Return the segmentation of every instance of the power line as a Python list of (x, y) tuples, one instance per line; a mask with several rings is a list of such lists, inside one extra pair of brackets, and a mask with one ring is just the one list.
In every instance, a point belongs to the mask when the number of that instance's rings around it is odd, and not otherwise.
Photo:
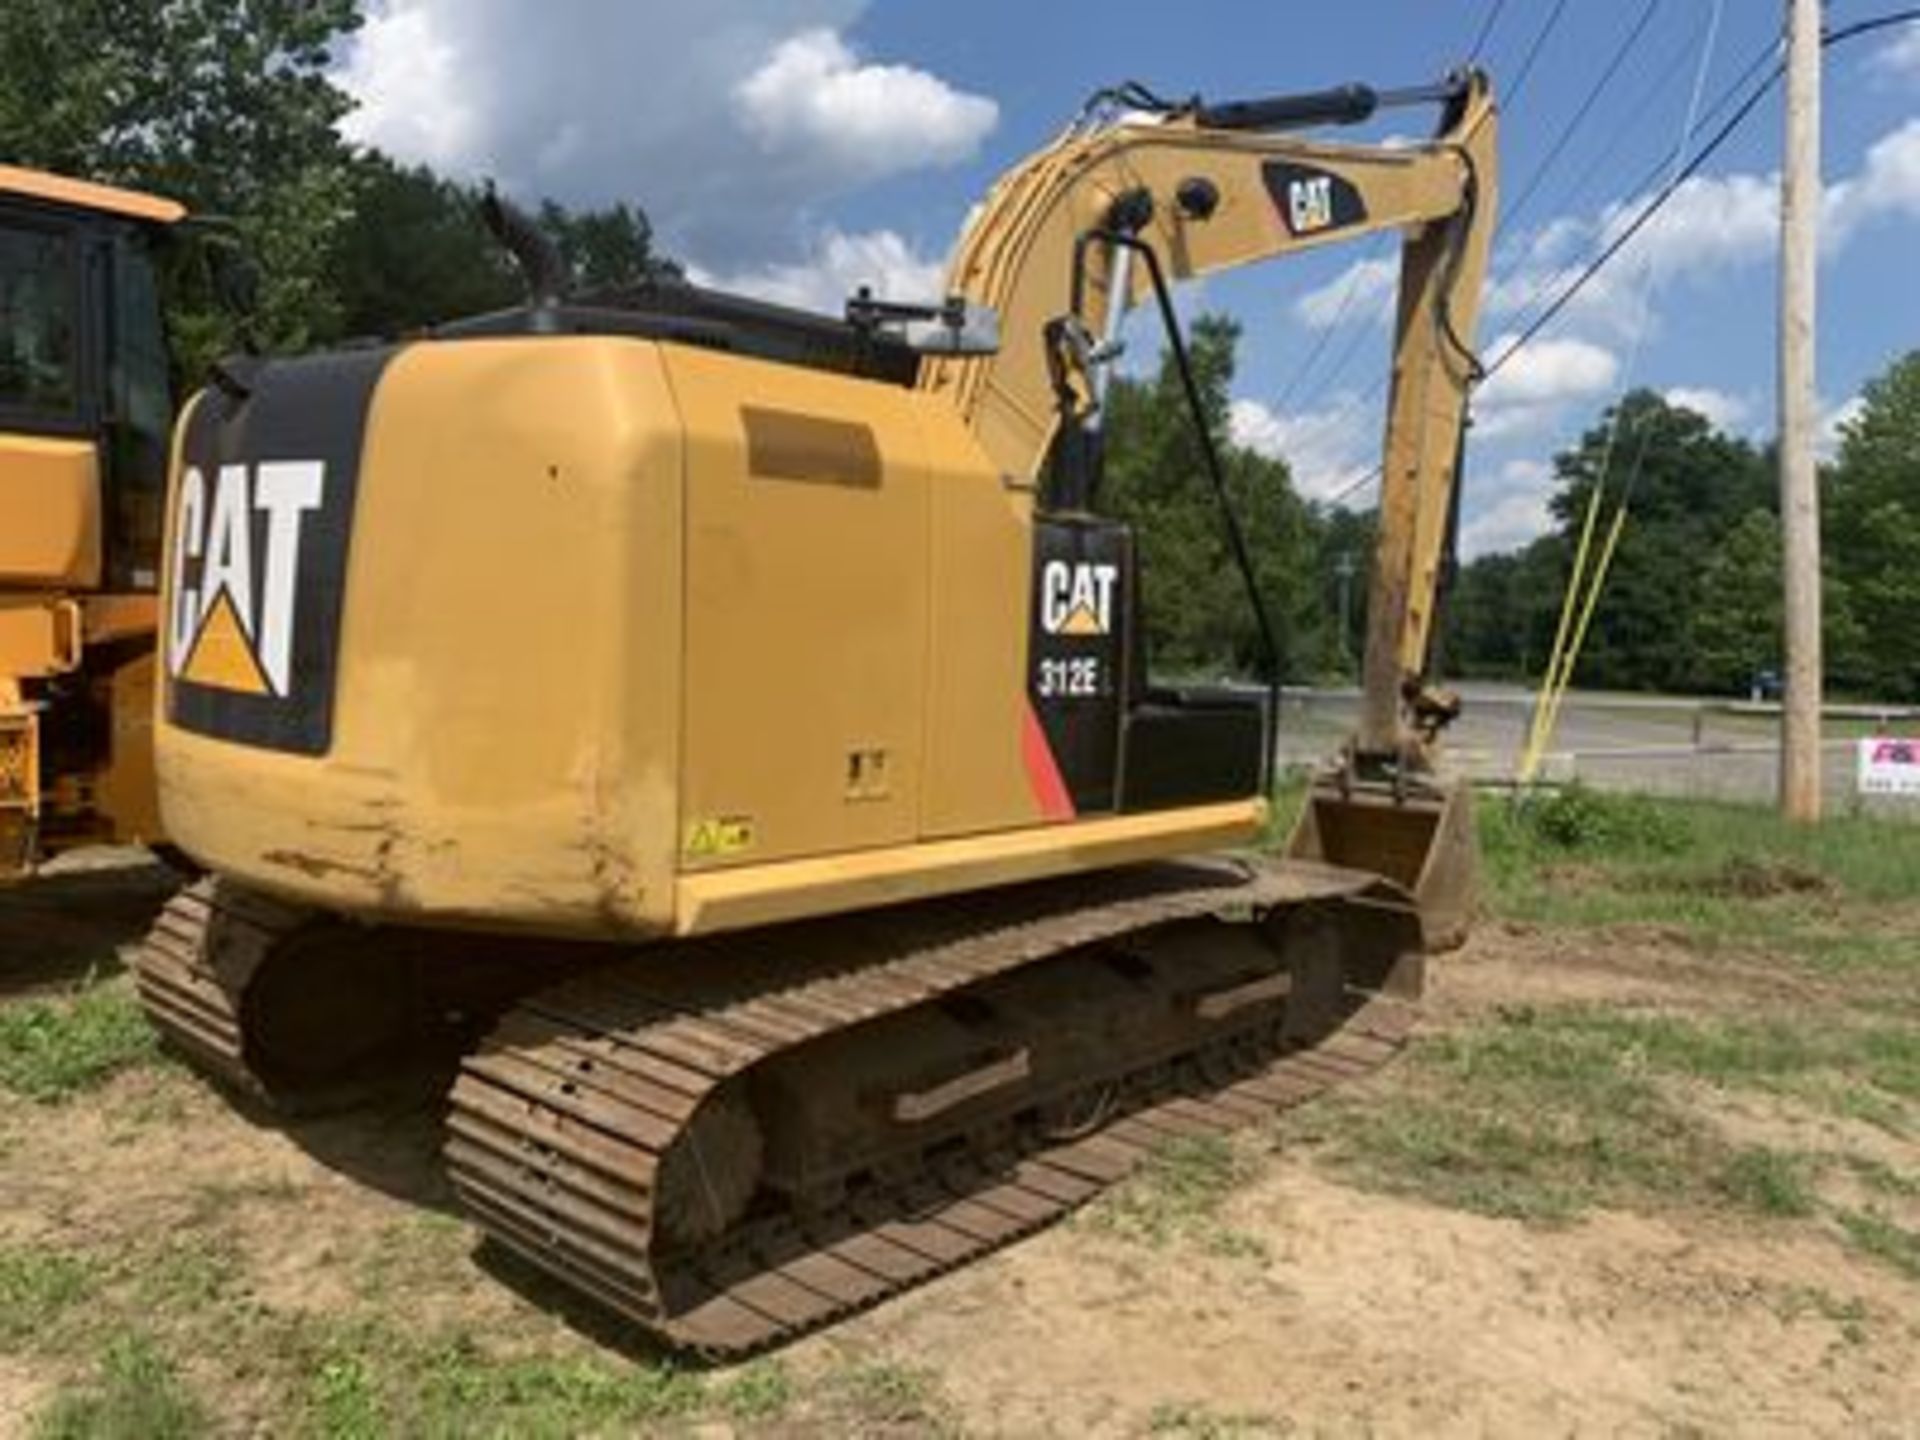
[(1366, 254), (1354, 264), (1334, 315), (1322, 329), (1314, 344), (1282, 390), (1274, 408), (1284, 413), (1293, 396), (1325, 352), (1333, 336), (1343, 324), (1363, 285), (1368, 266), (1376, 260), (1385, 240), (1384, 235), (1375, 235)]
[[(1783, 69), (1777, 60), (1773, 69), (1741, 102), (1724, 124), (1651, 198), (1630, 222), (1532, 322), (1484, 369), (1483, 382), (1501, 370), (1541, 333), (1618, 255), (1678, 192), (1743, 126), (1781, 77)], [(1889, 28), (1920, 21), (1920, 5), (1858, 21), (1826, 32), (1821, 43), (1823, 49)], [(1778, 47), (1772, 42), (1701, 118), (1702, 124), (1723, 109), (1744, 82)], [(1336, 491), (1325, 503), (1337, 504), (1381, 478), (1384, 467), (1376, 467)], [(1535, 45), (1535, 53), (1565, 5), (1562, 0)], [(1362, 400), (1341, 408), (1343, 414), (1357, 408)], [(1376, 384), (1365, 399), (1371, 399), (1384, 386)], [(1368, 333), (1363, 329), (1356, 333), (1356, 340)]]
[[(1388, 237), (1382, 234), (1374, 236), (1365, 254), (1356, 262), (1333, 316), (1281, 390), (1272, 408), (1278, 414), (1286, 414), (1290, 402), (1326, 353), (1335, 333), (1343, 326), (1364, 284), (1367, 264), (1378, 259)], [(1331, 372), (1315, 386), (1308, 403), (1302, 407), (1306, 412), (1339, 381), (1353, 361), (1372, 326), (1364, 324), (1355, 330), (1340, 352)], [(1508, 1), (1494, 0), (1471, 47), (1468, 64), (1478, 60)], [(1367, 403), (1384, 385), (1380, 384), (1363, 398), (1344, 405), (1324, 422), (1328, 424)]]
[[(1778, 63), (1779, 47), (1777, 40), (1769, 43), (1758, 52), (1741, 72), (1723, 91), (1703, 115), (1700, 122), (1701, 126), (1710, 125), (1736, 99), (1742, 88), (1772, 60)], [(1660, 175), (1671, 163), (1670, 158), (1662, 158), (1649, 168), (1640, 180), (1625, 193), (1630, 195), (1641, 193), (1658, 180)]]
[[(1496, 373), (1567, 308), (1574, 298), (1631, 242), (1673, 197), (1741, 128), (1780, 81), (1785, 66), (1777, 57), (1777, 45), (1769, 44), (1767, 54), (1776, 56), (1773, 67), (1740, 103), (1719, 130), (1657, 191), (1618, 235), (1553, 300), (1485, 370), (1486, 379)], [(1822, 39), (1822, 49), (1889, 28), (1920, 21), (1920, 5), (1858, 21), (1826, 32)], [(1746, 73), (1750, 75), (1757, 66), (1750, 65)]]
[(1920, 7), (1910, 7), (1894, 12), (1890, 12), (1827, 31), (1823, 35), (1821, 45), (1823, 50), (1843, 42), (1885, 29), (1920, 21)]
[[(1771, 59), (1777, 59), (1778, 45), (1776, 40), (1767, 42), (1700, 118), (1699, 127), (1710, 125), (1740, 93), (1749, 80)], [(1589, 169), (1575, 188), (1562, 198), (1559, 208), (1564, 208), (1585, 193), (1604, 164), (1617, 150), (1627, 131), (1618, 130), (1613, 141)], [(1676, 152), (1668, 147), (1645, 174), (1623, 193), (1629, 197), (1646, 193), (1674, 163)], [(1542, 277), (1522, 304), (1515, 308), (1522, 312), (1531, 312), (1553, 289), (1565, 272), (1559, 271)], [(1689, 52), (1683, 47), (1676, 52), (1676, 63), (1670, 65), (1636, 109), (1642, 109), (1684, 69)]]
[(1514, 341), (1486, 367), (1486, 378), (1496, 374), (1566, 308), (1646, 226), (1686, 183), (1730, 140), (1776, 84), (1781, 73), (1778, 66), (1745, 99), (1719, 131), (1658, 190), (1619, 234), (1525, 327)]
[(1473, 44), (1467, 62), (1471, 66), (1478, 61), (1506, 6), (1507, 0), (1494, 0)]
[(1595, 181), (1619, 154), (1625, 143), (1637, 133), (1634, 119), (1656, 113), (1667, 90), (1687, 69), (1698, 32), (1703, 30), (1710, 17), (1703, 14), (1700, 25), (1680, 43), (1673, 44), (1669, 61), (1658, 73), (1651, 84), (1642, 89), (1627, 108), (1629, 121), (1609, 129), (1607, 141), (1589, 162), (1573, 185), (1556, 193), (1552, 213), (1563, 213), (1586, 195)]
[(1509, 206), (1503, 224), (1515, 225), (1544, 180), (1555, 165), (1633, 50), (1642, 39), (1659, 8), (1661, 0), (1648, 0), (1639, 15), (1559, 134), (1546, 155), (1522, 187), (1520, 196)]
[(1555, 6), (1533, 41), (1513, 83), (1508, 89), (1505, 104), (1509, 112), (1514, 108), (1549, 38), (1557, 27), (1567, 8), (1568, 0), (1556, 0)]
[(1343, 485), (1323, 502), (1331, 506), (1343, 504), (1349, 498), (1382, 479), (1384, 474), (1384, 465), (1376, 463), (1373, 467), (1350, 482)]

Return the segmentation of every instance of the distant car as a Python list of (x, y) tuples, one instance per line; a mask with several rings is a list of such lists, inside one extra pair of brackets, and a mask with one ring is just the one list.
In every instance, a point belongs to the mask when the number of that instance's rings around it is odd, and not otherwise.
[(1783, 681), (1778, 671), (1769, 669), (1754, 672), (1750, 680), (1750, 699), (1755, 702), (1777, 702), (1783, 698)]

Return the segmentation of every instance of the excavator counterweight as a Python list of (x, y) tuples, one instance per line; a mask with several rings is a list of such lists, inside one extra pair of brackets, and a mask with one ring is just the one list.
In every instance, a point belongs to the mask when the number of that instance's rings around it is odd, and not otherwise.
[[(856, 296), (844, 320), (805, 315), (679, 284), (569, 296), (533, 232), (496, 204), (494, 222), (530, 274), (530, 304), (385, 347), (240, 365), (190, 404), (178, 428), (162, 594), (158, 777), (168, 835), (211, 873), (172, 904), (135, 961), (142, 997), (170, 1041), (224, 1081), (272, 1100), (335, 1084), (437, 1035), (469, 1047), (452, 1095), (445, 1155), (454, 1187), (487, 1235), (668, 1341), (713, 1356), (771, 1345), (1023, 1235), (1099, 1192), (1170, 1137), (1227, 1131), (1385, 1060), (1408, 1032), (1429, 952), (1460, 934), (1472, 848), (1464, 804), (1434, 771), (1421, 689), (1493, 209), (1495, 109), (1484, 77), (1465, 74), (1414, 95), (1364, 93), (1085, 118), (998, 183), (960, 241), (942, 304), (910, 308)], [(1098, 506), (1102, 402), (1125, 310), (1151, 302), (1184, 364), (1170, 283), (1387, 229), (1405, 237), (1364, 721), (1338, 767), (1317, 783), (1288, 860), (1253, 853), (1269, 817), (1278, 687), (1168, 685), (1152, 672), (1138, 535)], [(1287, 129), (1415, 99), (1442, 106), (1439, 134), (1422, 145), (1342, 145)], [(1229, 546), (1263, 615), (1230, 489), (1212, 473)]]

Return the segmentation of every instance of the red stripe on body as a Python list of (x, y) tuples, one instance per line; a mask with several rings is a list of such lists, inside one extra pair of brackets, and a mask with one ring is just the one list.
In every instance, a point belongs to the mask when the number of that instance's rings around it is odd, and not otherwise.
[(1044, 730), (1029, 699), (1024, 708), (1022, 743), (1023, 755), (1031, 789), (1044, 819), (1050, 822), (1073, 820), (1077, 813)]

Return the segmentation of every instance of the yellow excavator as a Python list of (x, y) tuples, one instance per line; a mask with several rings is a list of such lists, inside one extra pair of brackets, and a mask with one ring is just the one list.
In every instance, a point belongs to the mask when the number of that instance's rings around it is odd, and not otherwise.
[(27, 873), (40, 859), (70, 846), (157, 838), (151, 735), (159, 558), (173, 410), (155, 253), (186, 216), (181, 205), (157, 197), (0, 164), (0, 883)]
[[(944, 303), (917, 308), (854, 296), (843, 319), (808, 316), (678, 284), (567, 296), (552, 252), (509, 206), (493, 219), (529, 279), (529, 303), (397, 345), (222, 365), (177, 427), (165, 561), (157, 772), (168, 835), (210, 873), (172, 902), (134, 959), (148, 1013), (178, 1049), (233, 1086), (289, 1102), (344, 1086), (449, 1021), (478, 1029), (451, 1091), (445, 1156), (456, 1191), (485, 1234), (668, 1342), (711, 1357), (752, 1351), (876, 1301), (1064, 1215), (1172, 1137), (1228, 1131), (1384, 1060), (1407, 1034), (1427, 952), (1459, 940), (1470, 907), (1473, 851), (1464, 795), (1437, 772), (1433, 738), (1452, 706), (1423, 686), (1495, 205), (1497, 108), (1482, 74), (1410, 91), (1341, 90), (1220, 105), (1119, 89), (997, 184), (959, 241)], [(1284, 859), (1254, 853), (1269, 817), (1277, 692), (1156, 683), (1141, 617), (1154, 603), (1151, 544), (1101, 510), (1101, 403), (1129, 308), (1156, 312), (1184, 370), (1171, 283), (1388, 229), (1405, 237), (1361, 725), (1337, 764), (1316, 780)], [(1345, 145), (1297, 133), (1417, 102), (1441, 112), (1430, 142)], [(1227, 488), (1200, 423), (1227, 543), (1264, 618)]]

